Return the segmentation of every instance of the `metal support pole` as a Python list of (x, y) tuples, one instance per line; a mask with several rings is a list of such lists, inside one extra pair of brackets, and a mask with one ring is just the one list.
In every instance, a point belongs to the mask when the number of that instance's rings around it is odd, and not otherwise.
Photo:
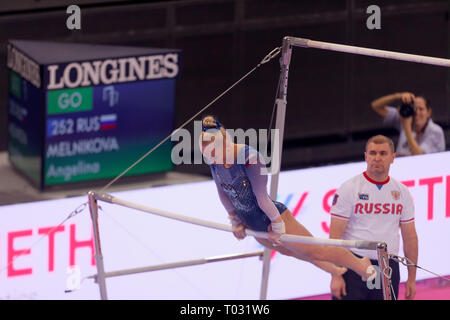
[(389, 256), (387, 250), (387, 243), (378, 243), (377, 247), (378, 261), (379, 270), (380, 274), (384, 300), (392, 300), (391, 289), (391, 277), (392, 273), (389, 264)]
[(268, 280), (270, 270), (270, 266), (271, 254), (272, 250), (265, 247), (262, 259), (263, 263), (262, 276), (260, 292), (260, 300), (267, 300)]
[[(282, 152), (284, 133), (287, 96), (288, 73), (292, 48), (288, 39), (286, 37), (283, 41), (280, 63), (281, 68), (279, 92), (277, 94), (276, 105), (277, 103), (277, 111), (275, 129), (275, 145), (272, 149), (271, 173), (272, 173), (270, 189), (270, 197), (275, 200), (277, 196), (279, 173), (281, 166)], [(264, 251), (263, 262), (263, 268), (261, 285), (260, 298), (262, 300), (267, 300), (268, 281), (270, 266), (271, 250), (266, 248)]]
[(98, 208), (97, 201), (95, 197), (95, 193), (93, 191), (89, 191), (88, 194), (89, 208), (93, 226), (93, 230), (95, 243), (95, 256), (97, 271), (97, 282), (99, 286), (100, 292), (100, 296), (101, 300), (107, 300), (107, 292), (106, 287), (105, 274), (103, 260), (101, 249), (98, 222)]

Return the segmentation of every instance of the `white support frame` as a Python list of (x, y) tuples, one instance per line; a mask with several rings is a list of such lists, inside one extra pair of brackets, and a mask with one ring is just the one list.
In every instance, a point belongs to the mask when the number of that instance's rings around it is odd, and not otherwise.
[(107, 291), (105, 278), (104, 274), (105, 274), (102, 254), (98, 222), (98, 209), (97, 200), (94, 192), (90, 191), (88, 194), (88, 201), (91, 218), (93, 226), (94, 239), (95, 249), (95, 256), (98, 278), (97, 276), (96, 281), (99, 285), (100, 294), (101, 300), (107, 300)]
[[(232, 232), (231, 226), (192, 217), (188, 217), (167, 211), (149, 207), (144, 205), (133, 203), (113, 196), (108, 194), (101, 194), (90, 191), (88, 195), (94, 233), (95, 253), (97, 270), (97, 274), (89, 277), (95, 279), (99, 285), (100, 291), (100, 296), (102, 300), (107, 300), (106, 278), (115, 276), (128, 275), (135, 273), (140, 273), (206, 263), (235, 259), (246, 258), (250, 256), (264, 256), (263, 261), (266, 257), (266, 252), (261, 252), (200, 259), (189, 261), (185, 261), (162, 265), (131, 269), (121, 270), (106, 273), (104, 269), (100, 242), (100, 232), (98, 222), (98, 208), (97, 201), (103, 201), (109, 203), (114, 204), (171, 219), (200, 226), (228, 232)], [(358, 240), (323, 239), (310, 237), (285, 234), (280, 237), (280, 241), (299, 243), (336, 246), (350, 248), (356, 248), (372, 250), (376, 250), (379, 244), (378, 242)], [(269, 235), (265, 232), (258, 232), (246, 229), (246, 234), (257, 238), (269, 239)]]
[[(293, 46), (335, 51), (412, 62), (439, 66), (450, 67), (450, 60), (446, 59), (373, 49), (316, 41), (308, 39), (291, 37), (284, 37), (281, 52), (280, 64), (281, 68), (279, 92), (276, 99), (277, 111), (275, 128), (279, 133), (277, 143), (271, 153), (277, 155), (277, 159), (272, 158), (272, 174), (270, 190), (271, 199), (276, 199), (281, 162), (287, 100), (287, 91), (289, 67)], [(165, 265), (115, 271), (116, 272), (105, 273), (103, 264), (98, 223), (98, 211), (97, 200), (103, 201), (177, 220), (219, 230), (230, 232), (232, 231), (230, 226), (190, 217), (183, 216), (162, 210), (156, 209), (122, 200), (107, 194), (100, 194), (90, 191), (88, 195), (90, 209), (94, 232), (97, 268), (97, 274), (89, 278), (95, 278), (99, 285), (101, 299), (107, 299), (106, 282), (106, 277), (124, 275), (140, 272), (146, 272), (202, 263), (208, 263), (210, 258), (181, 262)], [(391, 300), (391, 292), (389, 274), (389, 262), (386, 243), (381, 243), (370, 241), (362, 241), (327, 239), (323, 239), (285, 234), (280, 239), (281, 241), (321, 245), (338, 246), (349, 248), (357, 248), (377, 251), (381, 270), (384, 300)], [(260, 299), (267, 299), (268, 279), (270, 268), (270, 249), (265, 249), (263, 255), (263, 270), (260, 294)], [(247, 235), (268, 239), (268, 234), (264, 232), (256, 232), (246, 229)], [(234, 255), (224, 259), (242, 258)], [(213, 259), (213, 263), (222, 259)]]

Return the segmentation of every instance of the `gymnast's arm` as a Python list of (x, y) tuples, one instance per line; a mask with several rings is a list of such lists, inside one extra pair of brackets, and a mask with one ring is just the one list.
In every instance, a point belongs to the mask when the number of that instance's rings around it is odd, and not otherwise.
[(215, 182), (219, 197), (222, 204), (228, 213), (232, 226), (237, 226), (241, 224), (243, 224), (242, 223), (236, 214), (235, 209), (232, 203), (219, 184), (218, 184), (216, 175), (213, 169), (211, 169), (211, 171), (213, 178)]
[(268, 176), (261, 173), (264, 166), (258, 159), (257, 161), (250, 164), (246, 167), (246, 173), (250, 181), (252, 188), (254, 194), (257, 200), (259, 206), (264, 213), (268, 216), (272, 223), (279, 223), (283, 221), (280, 214), (277, 209), (273, 202), (270, 198), (267, 192), (267, 188)]

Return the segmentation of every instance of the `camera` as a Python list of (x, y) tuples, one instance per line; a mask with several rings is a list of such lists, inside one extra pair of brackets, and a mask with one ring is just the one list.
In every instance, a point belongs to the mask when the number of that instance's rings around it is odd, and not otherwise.
[(416, 108), (413, 102), (409, 103), (402, 103), (402, 106), (401, 104), (399, 112), (402, 117), (407, 118), (415, 115), (416, 111)]

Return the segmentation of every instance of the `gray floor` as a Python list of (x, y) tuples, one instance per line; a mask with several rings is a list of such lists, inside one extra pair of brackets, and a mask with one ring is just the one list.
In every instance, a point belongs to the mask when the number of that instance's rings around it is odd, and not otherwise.
[[(72, 187), (68, 186), (61, 187), (60, 190), (55, 189), (42, 191), (37, 189), (12, 167), (9, 161), (7, 152), (0, 152), (0, 206), (5, 205), (37, 201), (63, 198), (84, 195), (90, 190), (94, 190), (101, 189), (107, 182), (101, 184), (93, 187), (88, 184), (81, 186)], [(208, 177), (202, 175), (174, 172), (169, 172), (136, 179), (140, 181), (120, 181), (109, 188), (106, 192), (111, 192), (136, 189), (167, 185), (177, 184), (191, 182), (208, 180)]]

